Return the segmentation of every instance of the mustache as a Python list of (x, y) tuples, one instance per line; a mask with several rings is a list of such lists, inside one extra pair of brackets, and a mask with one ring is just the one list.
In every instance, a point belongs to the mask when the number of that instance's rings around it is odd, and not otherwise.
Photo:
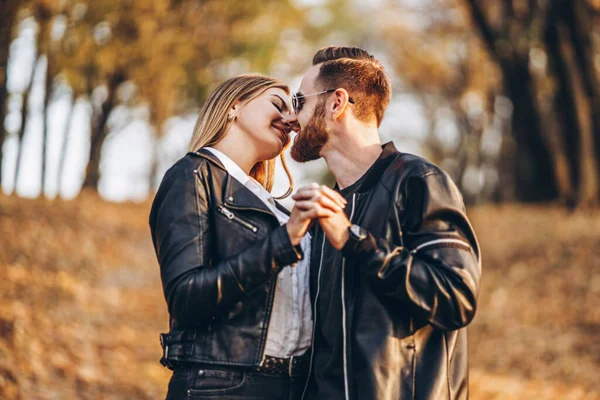
[(291, 157), (296, 161), (301, 163), (318, 159), (320, 156), (321, 149), (325, 146), (329, 138), (329, 133), (325, 124), (324, 111), (324, 104), (321, 109), (317, 108), (313, 117), (307, 125), (298, 132), (291, 150)]

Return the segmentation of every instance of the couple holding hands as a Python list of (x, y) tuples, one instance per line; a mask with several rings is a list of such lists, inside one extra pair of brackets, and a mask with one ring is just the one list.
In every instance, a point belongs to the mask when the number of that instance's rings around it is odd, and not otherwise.
[[(467, 326), (475, 314), (481, 271), (479, 247), (458, 189), (444, 171), (422, 158), (397, 151), (391, 142), (381, 145), (378, 129), (391, 97), (391, 83), (380, 62), (361, 48), (329, 47), (318, 50), (295, 95), (278, 79), (256, 75), (244, 75), (227, 80), (215, 89), (201, 110), (188, 153), (166, 172), (151, 208), (150, 227), (170, 317), (169, 332), (161, 335), (162, 363), (173, 371), (166, 399), (467, 399), (468, 391)], [(280, 156), (290, 182), (289, 196), (293, 185), (283, 157), (292, 130), (298, 132), (290, 152), (295, 161), (304, 162), (323, 157), (337, 182), (333, 189), (315, 184), (298, 189), (291, 213), (271, 195), (276, 157)]]

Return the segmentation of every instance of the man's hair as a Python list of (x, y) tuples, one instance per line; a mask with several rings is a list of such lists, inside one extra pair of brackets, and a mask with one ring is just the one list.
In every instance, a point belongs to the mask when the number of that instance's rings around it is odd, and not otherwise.
[(343, 88), (347, 90), (350, 98), (354, 100), (353, 112), (356, 118), (364, 122), (368, 122), (375, 116), (378, 128), (381, 123), (382, 119), (391, 97), (391, 83), (381, 63), (366, 51), (355, 47), (330, 46), (318, 50), (313, 58), (313, 65), (321, 64), (319, 74), (315, 80), (320, 90)]

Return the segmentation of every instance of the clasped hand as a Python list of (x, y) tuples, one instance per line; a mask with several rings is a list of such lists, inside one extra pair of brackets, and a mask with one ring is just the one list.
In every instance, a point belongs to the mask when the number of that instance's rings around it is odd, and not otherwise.
[(296, 194), (292, 197), (296, 202), (292, 210), (287, 226), (288, 234), (293, 245), (298, 245), (309, 228), (312, 221), (316, 219), (320, 224), (328, 239), (333, 246), (339, 250), (343, 247), (348, 238), (348, 228), (351, 224), (344, 211), (347, 201), (337, 192), (326, 186), (314, 183), (299, 189)]

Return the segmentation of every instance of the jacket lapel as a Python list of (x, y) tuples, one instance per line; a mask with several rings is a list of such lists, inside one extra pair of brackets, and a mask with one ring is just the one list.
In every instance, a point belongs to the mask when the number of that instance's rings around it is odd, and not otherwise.
[(218, 158), (212, 153), (204, 149), (200, 149), (195, 153), (207, 159), (222, 169), (226, 172), (225, 186), (223, 190), (223, 196), (222, 200), (223, 204), (232, 209), (245, 210), (252, 210), (265, 213), (277, 219), (270, 209), (250, 190), (236, 179), (231, 176)]
[(275, 216), (267, 206), (250, 190), (229, 174), (227, 174), (225, 186), (223, 193), (224, 197), (222, 202), (227, 206), (236, 209), (249, 209), (265, 213), (275, 217)]

